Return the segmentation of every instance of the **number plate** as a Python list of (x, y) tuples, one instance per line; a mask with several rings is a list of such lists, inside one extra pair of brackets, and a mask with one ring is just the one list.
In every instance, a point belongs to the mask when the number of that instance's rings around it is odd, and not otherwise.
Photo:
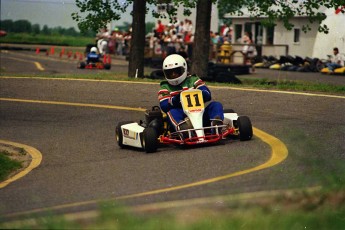
[(197, 112), (201, 112), (204, 108), (204, 103), (202, 95), (202, 92), (199, 90), (189, 90), (181, 92), (181, 101), (183, 108), (184, 111), (187, 111), (191, 113)]

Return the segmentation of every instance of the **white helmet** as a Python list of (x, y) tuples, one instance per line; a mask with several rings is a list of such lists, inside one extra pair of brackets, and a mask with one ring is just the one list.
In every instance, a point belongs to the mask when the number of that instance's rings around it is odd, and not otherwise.
[(187, 64), (185, 59), (181, 56), (177, 54), (173, 54), (166, 57), (163, 63), (163, 70), (166, 80), (172, 85), (178, 85), (184, 81), (186, 79), (187, 75)]
[(97, 51), (98, 51), (96, 47), (92, 47), (90, 50), (90, 52), (94, 52), (97, 53)]

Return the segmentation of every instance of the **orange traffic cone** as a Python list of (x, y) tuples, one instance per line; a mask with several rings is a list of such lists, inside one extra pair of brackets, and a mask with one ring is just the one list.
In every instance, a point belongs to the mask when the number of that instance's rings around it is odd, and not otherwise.
[(61, 50), (59, 55), (60, 57), (60, 58), (64, 55), (65, 51), (65, 49), (63, 47), (62, 50)]
[(51, 47), (50, 52), (51, 55), (54, 55), (55, 51), (55, 47)]
[(36, 54), (39, 54), (40, 52), (40, 48), (36, 48)]

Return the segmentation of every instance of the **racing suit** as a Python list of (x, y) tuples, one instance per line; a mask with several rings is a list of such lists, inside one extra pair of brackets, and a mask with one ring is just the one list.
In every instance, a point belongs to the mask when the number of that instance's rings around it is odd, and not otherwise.
[(95, 63), (99, 62), (100, 56), (100, 55), (94, 52), (90, 52), (87, 56), (86, 60), (87, 64), (91, 63)]
[(198, 76), (194, 75), (190, 75), (180, 84), (175, 86), (168, 83), (168, 81), (162, 81), (160, 85), (160, 89), (158, 93), (158, 98), (160, 105), (161, 110), (167, 114), (172, 125), (174, 126), (175, 130), (178, 130), (178, 125), (183, 121), (186, 116), (182, 108), (180, 101), (180, 92), (193, 88), (198, 89), (202, 91), (203, 99), (205, 103), (206, 108), (205, 108), (203, 120), (204, 126), (210, 125), (210, 119), (217, 119), (224, 120), (223, 107), (221, 103), (215, 101), (211, 101), (211, 93), (209, 89), (205, 84)]

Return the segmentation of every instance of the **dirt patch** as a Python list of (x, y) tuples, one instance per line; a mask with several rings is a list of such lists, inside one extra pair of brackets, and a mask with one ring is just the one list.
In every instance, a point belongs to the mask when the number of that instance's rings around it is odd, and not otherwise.
[(29, 153), (24, 150), (26, 149), (16, 147), (11, 145), (3, 144), (5, 143), (0, 143), (0, 153), (3, 154), (3, 153), (10, 158), (10, 159), (15, 160), (21, 163), (22, 167), (13, 171), (9, 175), (5, 180), (13, 176), (29, 166), (29, 163), (30, 165), (32, 159), (30, 154)]

